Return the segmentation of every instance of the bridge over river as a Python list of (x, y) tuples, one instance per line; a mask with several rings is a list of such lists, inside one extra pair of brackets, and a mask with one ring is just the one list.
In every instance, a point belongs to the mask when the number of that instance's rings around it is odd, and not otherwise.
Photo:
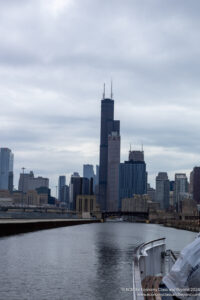
[(134, 217), (138, 220), (145, 221), (143, 220), (148, 220), (149, 214), (148, 212), (132, 211), (133, 212), (129, 211), (104, 211), (106, 212), (102, 212), (102, 218), (105, 219), (105, 218), (114, 216), (119, 217), (124, 217), (122, 216), (126, 217), (126, 216), (130, 217)]

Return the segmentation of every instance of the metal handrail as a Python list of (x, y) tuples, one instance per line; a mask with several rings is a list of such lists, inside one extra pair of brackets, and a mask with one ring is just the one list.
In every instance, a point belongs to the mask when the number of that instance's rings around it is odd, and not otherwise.
[[(144, 298), (142, 295), (141, 273), (140, 266), (140, 258), (148, 255), (147, 251), (153, 248), (155, 248), (161, 246), (165, 246), (165, 238), (160, 238), (162, 239), (158, 239), (145, 243), (144, 243), (137, 247), (134, 252), (133, 267), (133, 299), (136, 300), (144, 300)], [(138, 296), (136, 292), (137, 291), (141, 291), (140, 295)]]
[(157, 242), (161, 242), (162, 241), (164, 245), (165, 243), (166, 238), (161, 238), (159, 239), (153, 240), (142, 244), (136, 248), (134, 254), (138, 253), (139, 254), (138, 252), (140, 251), (141, 253), (141, 248), (143, 251), (144, 246), (146, 249), (146, 246), (151, 244), (151, 245), (155, 243), (156, 244), (152, 247), (154, 247), (158, 246)]

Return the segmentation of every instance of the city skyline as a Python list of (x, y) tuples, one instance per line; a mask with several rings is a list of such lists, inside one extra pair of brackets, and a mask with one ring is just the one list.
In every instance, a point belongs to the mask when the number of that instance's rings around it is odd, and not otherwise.
[[(121, 120), (121, 161), (126, 160), (130, 142), (134, 149), (139, 150), (144, 143), (145, 159), (149, 176), (149, 181), (154, 187), (155, 177), (159, 171), (168, 172), (169, 178), (173, 179), (175, 173), (186, 173), (188, 177), (191, 170), (200, 163), (199, 133), (198, 129), (200, 124), (198, 112), (199, 108), (198, 59), (198, 29), (199, 21), (197, 12), (200, 7), (198, 2), (194, 1), (192, 7), (186, 0), (166, 3), (151, 1), (127, 1), (125, 5), (117, 1), (77, 1), (34, 1), (9, 1), (0, 3), (1, 37), (4, 42), (0, 46), (0, 61), (1, 91), (0, 95), (1, 107), (0, 117), (2, 125), (0, 130), (1, 146), (10, 148), (15, 155), (14, 181), (16, 187), (21, 168), (25, 166), (28, 171), (33, 170), (35, 174), (50, 178), (51, 186), (57, 185), (58, 175), (63, 174), (67, 175), (67, 182), (74, 171), (81, 173), (83, 164), (98, 164), (99, 158), (100, 104), (102, 92), (102, 83), (106, 80), (106, 86), (110, 86), (110, 77), (114, 82), (115, 118)], [(106, 89), (106, 97), (110, 94), (109, 88)]]
[(138, 300), (174, 298), (200, 299), (200, 174), (200, 60), (200, 0), (34, 0), (0, 0), (0, 209), (0, 263), (2, 271), (0, 275), (0, 300), (8, 299), (89, 300), (102, 299), (111, 300), (131, 298)]
[[(36, 174), (39, 175), (36, 179), (43, 179), (48, 181), (48, 185), (52, 190), (52, 192), (54, 196), (59, 198), (59, 194), (60, 178), (64, 177), (65, 179), (65, 184), (69, 186), (71, 179), (72, 176), (76, 176), (81, 177), (87, 179), (93, 178), (94, 182), (93, 188), (98, 181), (97, 178), (98, 178), (98, 174), (93, 171), (95, 166), (91, 164), (83, 164), (82, 166), (82, 170), (80, 173), (75, 171), (71, 173), (70, 174), (69, 182), (66, 178), (66, 173), (63, 175), (59, 175), (57, 179), (58, 179), (57, 185), (53, 186), (51, 184), (49, 185), (49, 178), (43, 178), (41, 175), (43, 174)], [(176, 172), (172, 174), (172, 177), (168, 179), (170, 182), (175, 183), (176, 179), (177, 176), (181, 178), (184, 178), (188, 183), (188, 184), (192, 182), (193, 180), (191, 177), (193, 173), (194, 169), (199, 169), (200, 167), (200, 166), (195, 165), (190, 171), (189, 169), (189, 176), (185, 173), (181, 173), (181, 174)], [(130, 148), (130, 149), (127, 156), (128, 160), (139, 160), (144, 161), (144, 152), (143, 145), (141, 150), (134, 150)], [(26, 176), (30, 176), (30, 175), (34, 177), (33, 172), (33, 170), (29, 170), (23, 167), (19, 175), (21, 175), (16, 179), (17, 185), (13, 185), (13, 187), (16, 191), (18, 187), (18, 189), (21, 190), (19, 187), (21, 183), (20, 182), (23, 172)], [(147, 180), (146, 184), (150, 186), (151, 188), (155, 189), (156, 187), (157, 176), (161, 173), (163, 173), (163, 172), (158, 171), (154, 180), (153, 185), (148, 179), (148, 168), (147, 171)], [(93, 175), (88, 176), (91, 170), (86, 170), (85, 167), (89, 167), (92, 168)], [(11, 149), (7, 148), (0, 148), (0, 150), (3, 149), (10, 151), (12, 153)], [(13, 181), (13, 177), (17, 178), (13, 172), (12, 177)], [(99, 170), (99, 165), (96, 165), (96, 171), (97, 173), (97, 167)], [(117, 133), (116, 138), (117, 136), (120, 141), (120, 137)], [(120, 165), (124, 163), (120, 159)], [(164, 173), (165, 175), (166, 173), (168, 177), (168, 173), (166, 170)], [(117, 154), (118, 151), (120, 150), (116, 149), (115, 148)], [(114, 133), (113, 132), (115, 138), (115, 131)], [(14, 158), (14, 154), (12, 154), (13, 156)], [(55, 192), (54, 190), (55, 187)]]

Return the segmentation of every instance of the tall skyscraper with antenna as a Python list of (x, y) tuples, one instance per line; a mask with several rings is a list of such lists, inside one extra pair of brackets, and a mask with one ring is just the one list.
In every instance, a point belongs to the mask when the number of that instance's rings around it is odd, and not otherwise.
[(108, 163), (108, 136), (112, 134), (112, 132), (116, 132), (119, 136), (120, 134), (120, 121), (118, 121), (114, 120), (114, 103), (113, 96), (112, 81), (111, 84), (111, 93), (110, 98), (106, 98), (105, 93), (105, 85), (104, 83), (103, 98), (101, 101), (101, 119), (100, 142), (100, 152), (99, 175), (99, 202), (101, 210), (104, 211), (107, 209), (107, 185)]

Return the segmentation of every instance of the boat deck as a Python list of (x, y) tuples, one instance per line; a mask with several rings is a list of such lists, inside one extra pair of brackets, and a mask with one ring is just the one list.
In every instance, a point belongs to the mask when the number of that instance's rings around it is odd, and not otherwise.
[[(164, 295), (165, 290), (162, 283), (159, 289), (159, 286), (164, 276), (169, 273), (172, 267), (177, 259), (179, 255), (178, 251), (174, 252), (171, 250), (166, 250), (165, 238), (155, 240), (142, 244), (135, 249), (133, 263), (133, 300), (161, 300)], [(170, 295), (169, 294), (169, 299), (172, 299)]]
[(162, 279), (162, 276), (148, 276), (144, 278), (142, 282), (142, 286), (144, 297), (145, 300), (161, 300), (161, 296), (159, 292), (159, 285)]

